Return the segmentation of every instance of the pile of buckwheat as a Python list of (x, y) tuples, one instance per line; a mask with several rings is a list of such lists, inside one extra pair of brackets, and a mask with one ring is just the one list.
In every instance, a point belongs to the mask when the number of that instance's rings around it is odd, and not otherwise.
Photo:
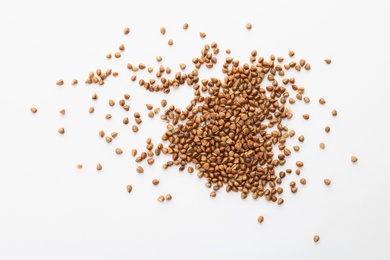
[[(280, 56), (276, 58), (273, 54), (268, 58), (258, 56), (256, 49), (251, 52), (247, 63), (228, 57), (220, 64), (224, 78), (201, 78), (198, 69), (205, 67), (210, 69), (219, 65), (217, 57), (220, 50), (216, 42), (204, 45), (200, 57), (193, 57), (191, 65), (192, 69), (188, 74), (182, 71), (191, 66), (179, 64), (180, 71), (172, 71), (169, 67), (159, 66), (159, 68), (147, 67), (143, 63), (136, 65), (127, 62), (126, 67), (134, 73), (146, 69), (152, 77), (139, 79), (135, 74), (131, 77), (131, 82), (136, 82), (147, 91), (169, 94), (172, 89), (185, 85), (193, 88), (193, 97), (185, 108), (168, 105), (165, 99), (161, 100), (161, 108), (155, 108), (150, 104), (145, 104), (148, 111), (147, 117), (153, 118), (159, 114), (161, 109), (165, 109), (160, 117), (166, 124), (166, 129), (160, 133), (162, 142), (155, 144), (147, 137), (145, 150), (140, 152), (134, 149), (130, 152), (137, 164), (145, 160), (150, 166), (160, 154), (169, 155), (170, 159), (163, 164), (163, 170), (176, 165), (180, 171), (187, 170), (190, 174), (197, 170), (197, 177), (206, 179), (206, 186), (212, 189), (209, 196), (214, 197), (221, 188), (225, 188), (226, 192), (238, 192), (243, 200), (249, 196), (254, 199), (263, 198), (281, 205), (285, 201), (278, 196), (284, 192), (283, 179), (293, 169), (279, 170), (279, 166), (283, 166), (293, 150), (299, 152), (300, 146), (287, 147), (286, 140), (295, 136), (295, 131), (286, 127), (286, 122), (293, 117), (291, 106), (297, 101), (310, 102), (310, 97), (304, 96), (305, 90), (296, 83), (296, 79), (287, 75), (289, 70), (302, 71), (311, 69), (310, 63), (303, 59), (295, 59), (294, 51), (288, 51), (288, 60)], [(98, 69), (86, 77), (85, 84), (93, 84), (104, 85), (106, 79), (112, 76), (116, 77), (120, 74), (109, 69), (105, 71)], [(123, 98), (118, 101), (119, 106), (126, 111), (130, 111), (130, 94), (124, 93)], [(143, 119), (139, 112), (133, 112), (135, 124), (131, 127), (133, 132), (138, 132)], [(117, 136), (118, 132), (106, 133), (101, 130), (98, 135), (109, 143)], [(126, 48), (122, 43), (115, 53), (106, 55), (106, 59), (119, 58)], [(292, 193), (296, 193), (298, 189), (296, 182), (292, 181), (287, 185)], [(172, 195), (159, 195), (157, 199), (160, 202), (172, 200)], [(297, 160), (295, 173), (299, 175), (304, 163)], [(129, 194), (134, 189), (131, 185), (124, 185)], [(136, 172), (143, 174), (144, 168), (138, 165)], [(116, 106), (116, 101), (109, 99), (108, 106)], [(118, 146), (114, 152), (120, 156), (123, 152)], [(129, 124), (129, 116), (122, 119), (123, 124)], [(65, 135), (65, 129), (61, 126), (57, 132)], [(98, 162), (95, 169), (101, 171), (103, 166)], [(306, 185), (306, 179), (301, 177), (299, 184)], [(304, 120), (309, 120), (310, 114), (302, 114)], [(161, 26), (160, 33), (164, 35), (167, 29)], [(35, 114), (39, 110), (33, 106), (30, 111)], [(351, 160), (354, 164), (359, 159), (352, 155)], [(60, 86), (65, 85), (61, 78), (56, 84)], [(129, 35), (131, 30), (125, 27), (124, 34)], [(171, 46), (175, 43), (170, 38), (166, 43)], [(75, 78), (70, 84), (76, 85), (80, 82)], [(318, 102), (323, 105), (327, 102), (322, 97)], [(304, 136), (300, 135), (297, 140), (304, 143)], [(264, 216), (258, 216), (258, 223), (263, 222)], [(325, 178), (324, 185), (330, 185), (331, 181)], [(246, 29), (251, 31), (252, 25), (248, 22)], [(95, 113), (94, 107), (90, 107), (88, 113)], [(319, 143), (320, 148), (325, 150), (325, 143)], [(160, 181), (154, 178), (153, 185), (158, 185)], [(314, 241), (319, 242), (319, 235), (314, 235)], [(186, 22), (182, 28), (186, 30), (190, 27)], [(206, 33), (200, 32), (199, 36), (205, 39)], [(330, 114), (337, 117), (337, 111), (333, 110)], [(331, 64), (331, 59), (325, 59), (325, 64)], [(161, 62), (163, 57), (157, 56), (156, 61)], [(105, 119), (110, 120), (112, 115), (106, 114)], [(91, 98), (98, 101), (96, 92)], [(331, 127), (326, 126), (324, 131), (329, 132)], [(77, 169), (82, 169), (82, 164), (77, 164)], [(65, 108), (59, 111), (65, 116)], [(226, 54), (232, 53), (227, 49)]]

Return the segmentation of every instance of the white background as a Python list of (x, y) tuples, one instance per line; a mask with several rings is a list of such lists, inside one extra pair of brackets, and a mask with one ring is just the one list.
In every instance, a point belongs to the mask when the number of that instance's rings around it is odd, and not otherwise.
[[(1, 1), (0, 12), (0, 137), (0, 259), (389, 259), (390, 179), (388, 167), (389, 125), (388, 101), (390, 90), (388, 79), (390, 51), (389, 1), (193, 1), (188, 3), (167, 1), (39, 1)], [(145, 102), (158, 106), (162, 97), (183, 110), (191, 98), (192, 89), (184, 86), (167, 95), (150, 93), (129, 80), (132, 74), (126, 68), (127, 62), (157, 67), (155, 55), (164, 56), (163, 64), (177, 71), (179, 63), (186, 63), (189, 72), (192, 58), (199, 55), (203, 45), (215, 41), (220, 45), (219, 66), (226, 55), (223, 50), (230, 47), (233, 57), (246, 63), (252, 50), (257, 49), (259, 54), (268, 58), (270, 54), (287, 57), (288, 50), (295, 50), (296, 59), (304, 58), (312, 64), (312, 71), (291, 74), (312, 100), (310, 104), (300, 103), (292, 106), (294, 118), (285, 124), (307, 138), (299, 152), (292, 155), (287, 166), (293, 167), (296, 160), (305, 161), (301, 176), (289, 175), (283, 185), (285, 203), (281, 206), (258, 199), (241, 200), (239, 194), (219, 191), (216, 198), (209, 197), (210, 190), (204, 186), (205, 180), (173, 168), (163, 172), (161, 166), (170, 157), (160, 156), (153, 167), (146, 166), (143, 176), (134, 172), (137, 165), (129, 154), (132, 148), (144, 149), (146, 137), (151, 137), (157, 145), (165, 128), (159, 118), (148, 119)], [(103, 87), (87, 86), (83, 83), (89, 72), (99, 68), (117, 70), (120, 77), (108, 79)], [(120, 122), (127, 113), (117, 107), (111, 108), (107, 103), (110, 98), (118, 102), (124, 93), (131, 93), (130, 125), (125, 126)], [(144, 115), (138, 134), (131, 133), (132, 114), (137, 111)], [(98, 137), (99, 130), (120, 132), (118, 136), (110, 145)], [(299, 191), (295, 195), (289, 192), (288, 183), (301, 177), (307, 178), (307, 186), (298, 185)], [(106, 60), (105, 55), (116, 50), (122, 42), (127, 46), (121, 59)], [(209, 71), (201, 69), (201, 77), (220, 76), (220, 67)], [(170, 202), (158, 203), (156, 197), (169, 193), (174, 197)], [(122, 29), (127, 26), (131, 28), (131, 34), (124, 37)], [(119, 156), (114, 153), (115, 147), (122, 147), (124, 154)], [(54, 84), (59, 78), (66, 80), (62, 88)], [(81, 83), (74, 88), (69, 84), (74, 77)], [(150, 182), (156, 177), (162, 182), (155, 188)], [(161, 26), (168, 28), (165, 37), (158, 32)], [(96, 91), (100, 99), (94, 103), (90, 97)], [(134, 191), (129, 195), (124, 187), (130, 183)], [(349, 157), (354, 154), (360, 159), (353, 165)], [(335, 107), (340, 115), (334, 119), (330, 113)], [(246, 22), (252, 22), (253, 28), (250, 32), (245, 29)], [(97, 109), (93, 115), (88, 114), (88, 108), (93, 105)], [(66, 135), (57, 134), (58, 127), (65, 127)], [(104, 165), (101, 173), (94, 170), (97, 163)], [(318, 104), (320, 96), (327, 100), (325, 107)], [(114, 116), (109, 122), (103, 118), (106, 112)], [(312, 116), (307, 122), (301, 118), (304, 112)], [(318, 243), (312, 242), (315, 233), (322, 237)], [(186, 32), (181, 29), (185, 21), (191, 26)], [(34, 106), (39, 109), (34, 116), (28, 109)], [(332, 180), (330, 187), (323, 184), (325, 177)], [(257, 223), (258, 214), (266, 218), (262, 224)], [(324, 58), (332, 58), (332, 65), (325, 65)], [(323, 130), (326, 125), (331, 125), (331, 132), (327, 134)], [(175, 41), (174, 47), (166, 45), (169, 38)], [(317, 145), (326, 142), (326, 149), (321, 151)], [(199, 37), (200, 30), (207, 33), (205, 40)], [(64, 117), (57, 112), (63, 107), (67, 112)], [(296, 137), (288, 141), (290, 146), (297, 143)], [(78, 162), (85, 166), (82, 170), (75, 169)]]

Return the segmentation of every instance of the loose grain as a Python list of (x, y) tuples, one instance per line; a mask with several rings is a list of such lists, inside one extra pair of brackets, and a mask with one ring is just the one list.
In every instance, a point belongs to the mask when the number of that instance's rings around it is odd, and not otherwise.
[(246, 25), (246, 29), (249, 30), (253, 29), (252, 28), (252, 24), (251, 23), (247, 23)]
[(170, 194), (167, 194), (165, 197), (166, 200), (169, 201), (173, 198), (172, 197)]
[(161, 27), (160, 30), (160, 32), (163, 36), (166, 32), (166, 28), (165, 27)]
[(158, 185), (160, 181), (156, 179), (153, 179), (152, 182), (152, 184), (156, 186), (157, 185)]
[(164, 202), (165, 199), (163, 195), (161, 195), (156, 199), (160, 202)]
[(58, 131), (58, 133), (63, 134), (65, 133), (65, 129), (63, 128), (59, 128)]
[(354, 163), (356, 163), (358, 160), (359, 159), (355, 156), (351, 156), (351, 161)]
[(331, 180), (329, 179), (324, 179), (324, 184), (328, 186), (331, 184)]
[(330, 127), (328, 126), (325, 127), (325, 132), (328, 133), (330, 132)]
[(315, 243), (316, 241), (316, 244), (319, 240), (321, 238), (317, 235), (315, 235), (313, 239)]
[(306, 179), (305, 178), (301, 178), (300, 181), (301, 184), (304, 185), (306, 184)]
[(184, 23), (182, 28), (185, 30), (187, 30), (189, 27), (188, 23)]
[(153, 158), (149, 158), (147, 161), (148, 164), (150, 165), (154, 164), (154, 160), (155, 161)]
[(96, 170), (100, 171), (101, 169), (102, 171), (102, 166), (99, 162), (96, 167)]
[(326, 64), (331, 64), (332, 60), (331, 62), (331, 59), (326, 59), (324, 60)]
[(123, 153), (123, 150), (120, 148), (116, 148), (115, 151), (115, 153), (119, 155)]
[(319, 146), (320, 146), (321, 149), (325, 149), (325, 145), (322, 141)]
[(127, 27), (125, 28), (124, 29), (124, 34), (126, 35), (130, 33), (130, 29)]
[(127, 192), (130, 193), (131, 193), (132, 189), (132, 186), (131, 185), (127, 185), (126, 188)]
[(140, 166), (139, 165), (136, 169), (137, 173), (141, 173), (139, 174), (144, 173), (144, 169)]
[(205, 38), (206, 37), (206, 33), (202, 32), (199, 33), (199, 34), (201, 38)]
[(337, 110), (334, 109), (332, 112), (332, 116), (337, 116)]
[(264, 221), (264, 217), (260, 215), (260, 217), (259, 215), (257, 219), (258, 223), (262, 223)]
[(31, 110), (30, 111), (34, 114), (37, 113), (38, 109), (37, 111), (37, 108), (33, 107), (29, 109)]

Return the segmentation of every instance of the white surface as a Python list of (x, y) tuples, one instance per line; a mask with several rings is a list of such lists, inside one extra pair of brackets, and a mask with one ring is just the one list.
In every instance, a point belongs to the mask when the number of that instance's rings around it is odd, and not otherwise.
[[(388, 1), (356, 1), (352, 4), (345, 1), (251, 1), (195, 1), (188, 3), (161, 1), (154, 3), (147, 1), (128, 2), (110, 1), (60, 1), (41, 1), (3, 1), (0, 9), (1, 135), (0, 158), (0, 259), (305, 259), (389, 259), (390, 178), (388, 169), (389, 121), (387, 102), (390, 91), (387, 78), (390, 58)], [(293, 195), (288, 192), (288, 180), (300, 180), (293, 174), (285, 179), (285, 203), (281, 206), (258, 199), (241, 200), (239, 195), (221, 190), (215, 198), (211, 198), (203, 180), (173, 168), (164, 172), (160, 167), (169, 157), (159, 157), (153, 167), (146, 167), (143, 176), (135, 172), (136, 165), (130, 155), (131, 148), (145, 148), (145, 138), (151, 136), (157, 144), (165, 126), (158, 118), (151, 120), (146, 115), (145, 101), (157, 106), (164, 94), (151, 94), (129, 80), (131, 75), (125, 67), (127, 62), (156, 66), (155, 55), (164, 56), (163, 64), (178, 70), (178, 63), (186, 63), (188, 72), (193, 57), (199, 54), (202, 45), (217, 41), (221, 49), (220, 62), (224, 56), (224, 49), (231, 48), (233, 57), (242, 61), (247, 60), (251, 51), (256, 48), (261, 56), (268, 57), (272, 53), (286, 57), (289, 49), (295, 50), (297, 58), (304, 58), (312, 64), (312, 71), (295, 74), (298, 84), (305, 87), (312, 103), (293, 106), (295, 118), (286, 124), (307, 138), (300, 151), (289, 159), (291, 165), (298, 159), (306, 162), (301, 176), (307, 178), (308, 184)], [(131, 124), (124, 126), (120, 122), (126, 113), (120, 109), (107, 107), (108, 98), (117, 100), (126, 92), (132, 94), (130, 119), (136, 110), (143, 114), (143, 122), (137, 135), (131, 134)], [(83, 82), (88, 72), (98, 68), (119, 70), (120, 77), (109, 79), (104, 87), (70, 86), (71, 79), (76, 78)], [(169, 102), (184, 108), (191, 97), (191, 89), (183, 86), (166, 97)], [(97, 136), (100, 129), (119, 132), (118, 138), (108, 145)], [(105, 60), (106, 53), (116, 51), (120, 43), (125, 43), (127, 48), (120, 60)], [(157, 195), (171, 193), (174, 200), (158, 204)], [(60, 77), (66, 81), (65, 86), (59, 88), (54, 84)], [(96, 103), (96, 114), (88, 115), (88, 107)], [(216, 69), (211, 72), (201, 71), (204, 78), (220, 72)], [(65, 127), (67, 133), (61, 137), (57, 132), (58, 127)], [(96, 91), (100, 100), (94, 103), (89, 97)], [(302, 113), (311, 113), (310, 121), (304, 121), (301, 117)], [(116, 146), (125, 150), (121, 157), (114, 153)], [(124, 36), (122, 32), (127, 25), (132, 29), (130, 35)], [(321, 96), (327, 100), (326, 106), (320, 106), (317, 101)], [(357, 164), (350, 163), (352, 153), (360, 158)], [(323, 178), (330, 178), (333, 182), (328, 188), (323, 183)], [(104, 113), (113, 113), (113, 118), (109, 122), (104, 119)], [(257, 215), (265, 216), (264, 224), (257, 224)], [(191, 26), (187, 32), (180, 29), (185, 21)], [(134, 186), (130, 196), (125, 189), (127, 183)], [(160, 26), (168, 28), (165, 36), (159, 35)], [(330, 113), (335, 107), (340, 115), (333, 119)], [(324, 152), (317, 146), (322, 140), (327, 144)], [(33, 105), (40, 109), (35, 116), (29, 110)], [(155, 188), (150, 181), (156, 177), (161, 183)], [(104, 166), (101, 172), (94, 170), (98, 161)], [(246, 22), (252, 22), (253, 28), (250, 32), (245, 29)], [(199, 39), (199, 30), (208, 33), (205, 39)], [(334, 60), (330, 66), (322, 62), (326, 57)], [(57, 111), (66, 107), (67, 115), (62, 117)], [(176, 42), (172, 48), (166, 44), (170, 37)], [(326, 124), (332, 127), (328, 135), (323, 130)], [(315, 244), (312, 237), (320, 234), (320, 242)], [(77, 162), (85, 165), (81, 171), (75, 168)]]

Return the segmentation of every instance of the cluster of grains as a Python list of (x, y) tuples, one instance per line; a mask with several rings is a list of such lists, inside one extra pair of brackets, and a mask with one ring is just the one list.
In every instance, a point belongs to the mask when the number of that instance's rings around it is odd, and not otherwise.
[[(215, 192), (226, 185), (226, 191), (240, 192), (243, 199), (251, 192), (254, 199), (264, 196), (266, 200), (277, 201), (279, 195), (283, 190), (276, 187), (282, 183), (285, 173), (276, 171), (277, 166), (286, 164), (286, 157), (291, 154), (285, 144), (288, 137), (288, 128), (283, 124), (283, 120), (293, 117), (290, 110), (285, 107), (286, 99), (289, 95), (288, 90), (275, 79), (276, 75), (284, 76), (284, 70), (282, 66), (276, 63), (273, 54), (268, 61), (262, 57), (257, 58), (257, 52), (253, 51), (250, 56), (251, 64), (246, 63), (240, 66), (240, 62), (230, 57), (225, 60), (222, 71), (225, 75), (225, 79), (214, 78), (203, 80), (198, 84), (196, 79), (186, 82), (195, 89), (193, 99), (184, 111), (172, 106), (167, 110), (162, 118), (168, 122), (167, 130), (161, 138), (170, 142), (168, 154), (172, 154), (172, 161), (168, 161), (167, 166), (179, 165), (179, 170), (184, 170), (188, 163), (193, 163), (198, 171), (198, 177), (207, 178), (207, 187), (212, 187), (214, 191), (210, 195), (215, 197)], [(210, 48), (207, 44), (202, 51), (202, 59), (212, 59), (212, 54), (208, 52)], [(284, 85), (295, 83), (295, 79), (288, 79)], [(278, 147), (279, 153), (275, 155), (274, 146)], [(293, 89), (298, 90), (297, 86), (293, 84)]]
[[(180, 70), (173, 72), (171, 68), (162, 66), (158, 68), (147, 67), (142, 62), (138, 65), (127, 63), (126, 68), (134, 73), (146, 69), (151, 77), (137, 80), (136, 73), (130, 79), (149, 92), (161, 92), (168, 94), (172, 89), (184, 85), (193, 89), (195, 93), (184, 110), (172, 105), (168, 106), (167, 101), (163, 99), (160, 106), (166, 110), (159, 116), (166, 124), (166, 130), (162, 134), (162, 142), (155, 145), (149, 137), (146, 141), (146, 150), (139, 152), (133, 148), (131, 154), (137, 164), (145, 160), (150, 165), (154, 164), (155, 156), (162, 154), (170, 155), (171, 159), (163, 165), (163, 169), (173, 166), (178, 166), (180, 171), (186, 170), (191, 174), (197, 169), (197, 177), (206, 179), (206, 186), (212, 189), (210, 196), (215, 197), (219, 189), (224, 188), (228, 192), (238, 192), (243, 200), (249, 196), (254, 199), (261, 198), (282, 205), (284, 200), (281, 196), (284, 190), (282, 184), (286, 174), (292, 173), (292, 169), (280, 170), (293, 151), (299, 152), (300, 146), (287, 147), (287, 139), (295, 137), (295, 131), (288, 129), (285, 122), (293, 117), (290, 107), (298, 101), (310, 103), (310, 97), (304, 96), (305, 89), (299, 86), (294, 77), (287, 76), (289, 70), (296, 72), (312, 69), (310, 63), (303, 59), (295, 59), (295, 51), (288, 51), (289, 60), (280, 56), (276, 58), (273, 54), (268, 58), (258, 57), (256, 49), (251, 52), (247, 64), (230, 57), (225, 58), (221, 67), (223, 77), (200, 78), (199, 70), (202, 66), (212, 70), (217, 64), (220, 50), (216, 42), (204, 45), (199, 56), (193, 58), (191, 70), (186, 64), (179, 64)], [(110, 69), (105, 70), (98, 69), (88, 73), (84, 84), (104, 85), (107, 78), (120, 75)], [(118, 103), (125, 112), (130, 110), (130, 94), (125, 93)], [(133, 113), (135, 123), (130, 127), (134, 133), (139, 131), (138, 125), (143, 122), (140, 112)], [(109, 143), (118, 136), (117, 132), (107, 134), (101, 129), (98, 136)], [(120, 58), (125, 49), (125, 45), (121, 44), (116, 52), (107, 54), (106, 59)], [(160, 113), (160, 107), (155, 108), (150, 104), (146, 104), (149, 119)], [(295, 194), (298, 190), (297, 183), (292, 180), (289, 184), (290, 191)], [(161, 202), (172, 199), (171, 194), (157, 196), (157, 201)], [(299, 175), (304, 163), (297, 160), (295, 173)], [(118, 156), (125, 152), (117, 146), (114, 151)], [(138, 166), (135, 171), (140, 174), (144, 174), (144, 167)], [(124, 117), (121, 122), (126, 125), (130, 122), (129, 117)], [(109, 100), (108, 104), (111, 108), (117, 103), (113, 100)], [(310, 114), (302, 114), (304, 120), (310, 120)], [(59, 79), (55, 85), (64, 86), (64, 81)], [(98, 162), (95, 169), (100, 171), (104, 168)], [(134, 188), (127, 184), (126, 189), (130, 194)], [(252, 30), (252, 24), (247, 22), (246, 27), (248, 31)], [(206, 32), (198, 32), (201, 39), (206, 37)], [(161, 182), (155, 178), (151, 183), (156, 186)], [(166, 28), (160, 27), (160, 33), (165, 36)], [(301, 178), (298, 183), (305, 185), (307, 179)], [(65, 128), (58, 128), (59, 134), (65, 134)], [(130, 29), (126, 27), (123, 32), (126, 35), (130, 34)], [(91, 98), (97, 102), (99, 96), (95, 93)], [(35, 114), (39, 110), (33, 106), (30, 111)], [(186, 22), (182, 27), (186, 31), (190, 27)], [(318, 102), (323, 105), (327, 102), (321, 97)], [(112, 118), (111, 114), (104, 114), (107, 121)], [(300, 135), (297, 140), (304, 143), (304, 136)], [(258, 222), (262, 224), (264, 217), (259, 215)], [(155, 61), (162, 62), (162, 56), (157, 56)], [(351, 156), (351, 162), (357, 162), (357, 157)], [(168, 39), (168, 45), (173, 46), (173, 39)], [(325, 126), (326, 133), (330, 133), (330, 126)], [(75, 79), (70, 84), (77, 85), (79, 80)], [(330, 186), (330, 179), (325, 179), (324, 183)], [(90, 107), (88, 113), (94, 113), (94, 107)], [(332, 110), (332, 116), (337, 116), (337, 110)], [(320, 148), (325, 150), (325, 143), (320, 143)], [(327, 64), (331, 63), (331, 59), (324, 59)], [(61, 109), (60, 113), (65, 116), (65, 109)], [(320, 237), (314, 236), (314, 242), (318, 241)], [(77, 163), (77, 168), (81, 169), (82, 165)], [(190, 73), (183, 73), (187, 68)], [(227, 49), (226, 54), (232, 53)]]

